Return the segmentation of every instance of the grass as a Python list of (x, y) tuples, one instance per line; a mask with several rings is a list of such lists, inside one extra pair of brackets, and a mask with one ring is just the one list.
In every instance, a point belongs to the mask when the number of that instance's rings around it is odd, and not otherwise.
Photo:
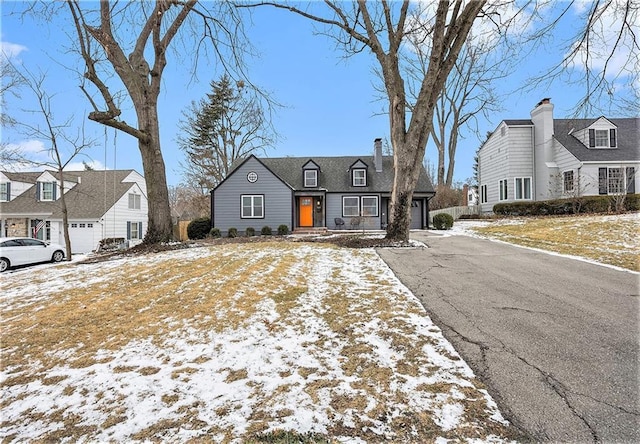
[(594, 261), (635, 271), (640, 271), (640, 218), (637, 213), (621, 215), (548, 217), (499, 220), (485, 227), (474, 227), (473, 231), (479, 234), (519, 245), (551, 251), (558, 253), (586, 258)]
[[(39, 271), (40, 280), (24, 284), (28, 269), (3, 276), (4, 293), (0, 296), (2, 417), (0, 437), (4, 442), (78, 440), (99, 441), (336, 442), (336, 437), (358, 438), (366, 441), (431, 442), (437, 438), (509, 440), (519, 436), (517, 431), (496, 416), (484, 387), (469, 372), (412, 295), (404, 290), (372, 250), (351, 250), (323, 244), (272, 242), (224, 245), (148, 254), (96, 264), (59, 264)], [(461, 412), (451, 427), (443, 427), (442, 414), (450, 408)], [(316, 429), (300, 428), (299, 420), (312, 414)]]

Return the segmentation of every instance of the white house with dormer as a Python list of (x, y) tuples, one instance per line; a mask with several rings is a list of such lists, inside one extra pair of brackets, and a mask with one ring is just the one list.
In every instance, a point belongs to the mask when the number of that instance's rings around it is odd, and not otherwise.
[(640, 186), (640, 118), (553, 119), (553, 105), (549, 99), (542, 99), (531, 112), (531, 119), (503, 120), (478, 151), (479, 198), (482, 212), (491, 212), (496, 203), (533, 200), (539, 201), (567, 197), (635, 193)]
[(72, 253), (85, 253), (96, 250), (101, 240), (108, 238), (120, 238), (128, 240), (129, 247), (140, 243), (144, 237), (148, 214), (146, 183), (143, 176), (133, 170), (108, 170), (104, 171), (64, 171), (62, 182), (57, 171), (29, 172), (10, 172), (0, 171), (0, 237), (32, 237), (61, 244), (65, 244), (61, 198), (63, 190), (68, 213), (69, 231)]

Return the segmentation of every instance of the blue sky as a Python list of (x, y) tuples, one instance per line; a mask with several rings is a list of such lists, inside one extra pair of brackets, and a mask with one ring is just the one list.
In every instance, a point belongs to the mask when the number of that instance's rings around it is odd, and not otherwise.
[[(269, 157), (300, 156), (367, 155), (371, 153), (374, 139), (378, 137), (389, 138), (388, 116), (380, 114), (385, 106), (372, 86), (376, 80), (372, 73), (376, 62), (370, 54), (362, 53), (346, 60), (330, 39), (313, 33), (314, 28), (312, 22), (287, 12), (270, 8), (259, 8), (253, 11), (253, 22), (246, 25), (248, 36), (261, 58), (248, 60), (248, 72), (252, 81), (270, 93), (274, 99), (284, 105), (274, 116), (273, 124), (280, 136), (277, 145), (265, 153)], [(65, 22), (56, 19), (47, 24), (8, 13), (21, 7), (19, 3), (5, 4), (3, 4), (1, 38), (4, 51), (12, 47), (16, 54), (11, 60), (33, 72), (47, 72), (46, 89), (53, 97), (57, 121), (64, 121), (73, 115), (75, 127), (85, 123), (85, 129), (98, 143), (78, 160), (93, 161), (98, 168), (134, 169), (143, 172), (136, 141), (130, 136), (107, 129), (85, 118), (90, 106), (79, 88), (77, 75), (64, 67), (79, 66), (78, 57), (66, 51), (72, 31)], [(569, 86), (558, 79), (532, 91), (525, 91), (528, 77), (539, 73), (561, 60), (560, 42), (565, 36), (558, 35), (556, 39), (550, 39), (535, 52), (525, 57), (511, 75), (496, 87), (503, 96), (503, 111), (480, 121), (480, 135), (494, 129), (501, 120), (508, 118), (528, 118), (530, 110), (542, 97), (552, 97), (556, 117), (566, 117), (584, 91), (578, 86)], [(169, 185), (177, 185), (182, 179), (179, 164), (184, 158), (176, 143), (178, 121), (190, 102), (202, 98), (209, 90), (209, 82), (220, 77), (222, 73), (216, 66), (200, 63), (197, 82), (188, 73), (189, 59), (178, 60), (172, 54), (165, 72), (164, 87), (159, 103), (162, 144)], [(469, 134), (458, 143), (455, 180), (463, 181), (472, 175), (473, 156), (480, 142), (475, 135)], [(38, 119), (36, 115), (20, 112), (34, 107), (31, 96), (24, 89), (19, 100), (7, 96), (7, 111), (20, 119)], [(28, 149), (42, 145), (11, 130), (5, 130), (2, 135), (3, 141)], [(427, 156), (434, 165), (437, 160), (435, 148), (428, 146)]]

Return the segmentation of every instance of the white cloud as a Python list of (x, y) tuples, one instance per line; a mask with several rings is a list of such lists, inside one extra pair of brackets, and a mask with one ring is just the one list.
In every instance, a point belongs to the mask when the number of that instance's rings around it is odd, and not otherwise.
[(4, 41), (0, 41), (0, 60), (10, 59), (14, 59), (18, 57), (23, 51), (27, 51), (28, 49), (27, 47), (22, 45)]

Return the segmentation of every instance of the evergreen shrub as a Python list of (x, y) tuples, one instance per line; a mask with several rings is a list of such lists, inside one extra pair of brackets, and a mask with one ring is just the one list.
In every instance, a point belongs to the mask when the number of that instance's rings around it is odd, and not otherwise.
[(213, 227), (215, 228), (212, 228), (209, 234), (211, 238), (220, 238), (221, 236), (221, 232), (219, 228)]
[(233, 227), (229, 228), (227, 233), (227, 237), (231, 238), (235, 238), (238, 236), (238, 232), (237, 228)]
[(440, 213), (435, 215), (433, 219), (433, 224), (436, 229), (441, 230), (447, 230), (453, 227), (454, 220), (451, 215), (444, 213)]
[(283, 225), (279, 225), (277, 231), (278, 235), (285, 235), (289, 234), (289, 229), (287, 225), (285, 224), (281, 224)]
[(272, 230), (271, 227), (267, 226), (263, 226), (265, 227), (262, 227), (261, 232), (262, 235), (270, 235), (272, 234)]
[(188, 224), (187, 229), (188, 238), (193, 240), (206, 238), (210, 231), (211, 227), (211, 222), (210, 218), (206, 217), (202, 217), (193, 220)]
[(245, 231), (245, 235), (248, 237), (254, 236), (255, 234), (255, 229), (252, 227), (247, 227)]

